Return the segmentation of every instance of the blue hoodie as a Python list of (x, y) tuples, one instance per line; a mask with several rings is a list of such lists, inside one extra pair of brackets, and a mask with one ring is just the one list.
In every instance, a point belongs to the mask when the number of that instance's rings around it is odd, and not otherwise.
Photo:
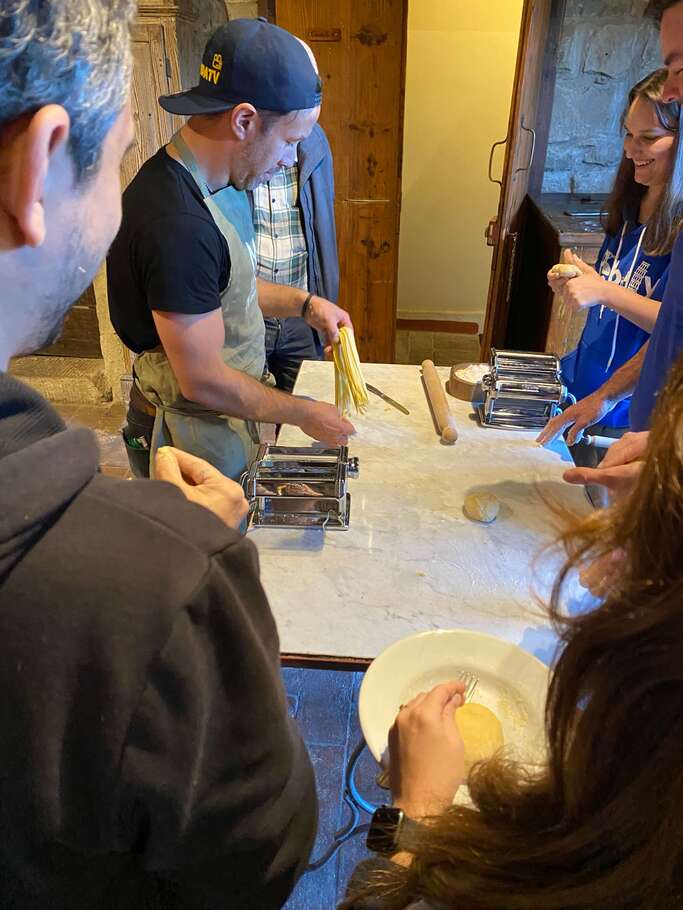
[[(613, 311), (601, 306), (592, 306), (589, 311), (588, 317), (577, 348), (562, 359), (562, 372), (569, 391), (579, 400), (589, 395), (601, 386), (642, 347), (649, 337), (649, 333)], [(627, 221), (617, 235), (606, 235), (596, 263), (596, 270), (605, 280), (615, 282), (653, 300), (661, 301), (667, 284), (671, 254), (652, 256), (643, 252), (643, 243), (646, 226)], [(601, 424), (613, 427), (628, 427), (630, 397), (620, 402), (601, 420)]]
[(631, 430), (638, 431), (649, 429), (653, 409), (659, 392), (666, 382), (668, 373), (683, 349), (683, 234), (679, 234), (672, 253), (671, 276), (652, 335), (637, 385), (632, 398), (631, 417)]

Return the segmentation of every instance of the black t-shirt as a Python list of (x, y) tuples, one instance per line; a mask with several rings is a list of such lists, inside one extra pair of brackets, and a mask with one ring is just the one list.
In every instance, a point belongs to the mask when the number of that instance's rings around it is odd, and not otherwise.
[(121, 227), (107, 258), (108, 301), (111, 321), (118, 335), (125, 345), (137, 353), (157, 347), (160, 343), (151, 310), (192, 314), (207, 313), (220, 307), (219, 295), (227, 286), (230, 269), (229, 248), (202, 199), (201, 193), (188, 171), (162, 148), (144, 164), (123, 195), (123, 213)]

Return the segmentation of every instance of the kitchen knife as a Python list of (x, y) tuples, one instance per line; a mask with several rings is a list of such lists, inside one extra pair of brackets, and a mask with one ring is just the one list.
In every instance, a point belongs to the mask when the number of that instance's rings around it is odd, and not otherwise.
[(369, 391), (382, 399), (382, 400), (391, 405), (406, 415), (410, 414), (409, 410), (377, 388), (367, 383), (366, 382), (366, 387)]

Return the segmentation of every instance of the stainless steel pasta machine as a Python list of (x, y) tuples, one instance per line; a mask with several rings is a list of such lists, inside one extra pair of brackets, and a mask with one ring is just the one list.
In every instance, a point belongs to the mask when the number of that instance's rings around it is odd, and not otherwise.
[(349, 456), (347, 447), (320, 448), (313, 446), (292, 447), (273, 445), (262, 445), (254, 462), (242, 478), (242, 485), (250, 505), (249, 525), (255, 527), (339, 529), (348, 530), (350, 515), (351, 495), (347, 488), (349, 478), (357, 478), (359, 471), (358, 458)]
[(490, 371), (482, 378), (483, 401), (476, 405), (478, 416), (483, 426), (499, 427), (511, 429), (542, 429), (548, 421), (558, 413), (562, 405), (573, 400), (562, 380), (560, 361), (555, 354), (492, 349), (490, 357)]

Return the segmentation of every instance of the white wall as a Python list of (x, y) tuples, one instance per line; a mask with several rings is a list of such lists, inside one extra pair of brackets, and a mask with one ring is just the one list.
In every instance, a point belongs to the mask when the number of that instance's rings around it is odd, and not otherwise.
[[(523, 0), (409, 0), (403, 170), (398, 286), (398, 317), (483, 320), (490, 274), (491, 252), (482, 235), (489, 219), (497, 213), (499, 187), (486, 179), (490, 145), (506, 136)], [(493, 176), (501, 176), (503, 151), (498, 149)]]

